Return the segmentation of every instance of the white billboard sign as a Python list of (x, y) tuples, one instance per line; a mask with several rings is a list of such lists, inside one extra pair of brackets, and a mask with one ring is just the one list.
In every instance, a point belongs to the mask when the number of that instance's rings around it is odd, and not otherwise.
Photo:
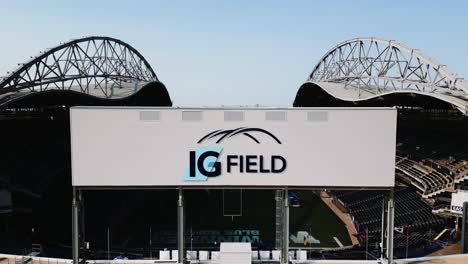
[(305, 108), (270, 109), (260, 108), (217, 109), (143, 108), (102, 108), (76, 107), (71, 109), (72, 180), (73, 186), (193, 186), (208, 187), (225, 186), (254, 187), (259, 186), (272, 187), (276, 186), (317, 187), (394, 187), (396, 125), (397, 111), (392, 108), (335, 108), (331, 109)]
[(463, 213), (463, 206), (464, 202), (468, 202), (468, 191), (463, 191), (459, 190), (455, 193), (452, 193), (451, 205), (450, 209), (451, 213), (459, 214), (462, 215)]

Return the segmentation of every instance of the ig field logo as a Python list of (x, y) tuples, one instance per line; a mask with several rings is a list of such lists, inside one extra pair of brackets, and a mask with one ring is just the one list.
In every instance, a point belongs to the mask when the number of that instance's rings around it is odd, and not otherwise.
[[(236, 169), (240, 173), (282, 173), (286, 168), (286, 159), (279, 155), (273, 155), (266, 157), (263, 155), (225, 155), (226, 159), (222, 162), (218, 160), (223, 148), (215, 146), (203, 146), (189, 152), (189, 164), (183, 175), (182, 181), (207, 181), (209, 177), (218, 177), (224, 172), (230, 173)], [(206, 141), (215, 140), (215, 144), (219, 144), (226, 140), (235, 136), (242, 135), (247, 137), (257, 144), (262, 144), (253, 134), (265, 134), (269, 138), (278, 144), (282, 144), (280, 140), (273, 134), (261, 128), (250, 128), (242, 127), (237, 129), (217, 130), (209, 133), (200, 139), (197, 143), (200, 144)]]

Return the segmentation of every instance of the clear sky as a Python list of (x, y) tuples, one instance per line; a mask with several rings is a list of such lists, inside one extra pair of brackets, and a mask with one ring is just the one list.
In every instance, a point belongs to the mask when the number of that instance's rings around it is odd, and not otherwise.
[(40, 51), (70, 39), (93, 35), (104, 35), (118, 38), (130, 44), (140, 51), (153, 67), (158, 77), (167, 87), (176, 106), (260, 105), (269, 106), (291, 106), (296, 92), (323, 54), (335, 45), (347, 39), (362, 36), (370, 36), (396, 40), (404, 44), (417, 49), (447, 66), (462, 77), (468, 78), (468, 1), (350, 1), (329, 0), (325, 1), (240, 1), (178, 1), (174, 0), (164, 1), (100, 1), (94, 0), (56, 1), (35, 0), (31, 1), (2, 1), (0, 7), (0, 75), (16, 67), (16, 63), (23, 62)]

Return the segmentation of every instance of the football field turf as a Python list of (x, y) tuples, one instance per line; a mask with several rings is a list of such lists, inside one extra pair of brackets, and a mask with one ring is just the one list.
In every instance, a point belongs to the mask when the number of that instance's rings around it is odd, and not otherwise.
[[(264, 245), (274, 245), (275, 235), (275, 214), (274, 191), (270, 190), (243, 190), (242, 195), (242, 212), (241, 216), (230, 217), (223, 215), (223, 207), (228, 203), (222, 201), (222, 190), (214, 190), (207, 192), (198, 190), (187, 196), (187, 216), (186, 221), (188, 229), (192, 228), (196, 231), (203, 230), (213, 230), (225, 232), (227, 230), (258, 230), (260, 243)], [(308, 238), (308, 242), (306, 247), (339, 247), (335, 237), (345, 246), (352, 244), (345, 226), (337, 216), (323, 203), (318, 195), (311, 191), (293, 191), (299, 198), (300, 207), (290, 207), (290, 235), (294, 236), (290, 242), (290, 247), (304, 247), (304, 231), (315, 239)], [(221, 237), (220, 240), (231, 238)], [(310, 243), (316, 241), (321, 243)], [(201, 204), (205, 206), (198, 206)]]
[[(334, 238), (335, 237), (345, 246), (352, 244), (345, 226), (341, 221), (321, 200), (319, 196), (311, 191), (299, 191), (295, 193), (299, 196), (300, 206), (299, 208), (290, 207), (290, 233), (293, 235), (299, 231), (305, 231), (321, 242), (318, 244), (308, 244), (308, 247), (338, 247), (338, 245)], [(290, 240), (290, 246), (304, 246), (304, 242), (300, 243), (294, 243)]]

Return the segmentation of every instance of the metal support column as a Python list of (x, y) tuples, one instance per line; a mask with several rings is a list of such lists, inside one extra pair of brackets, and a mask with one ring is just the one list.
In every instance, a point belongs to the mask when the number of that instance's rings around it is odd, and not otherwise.
[[(82, 190), (79, 189), (77, 190), (78, 194), (78, 200), (79, 220), (79, 245), (81, 245), (84, 251), (85, 249), (86, 251), (86, 247), (85, 226), (85, 215), (84, 196)], [(86, 254), (84, 252), (80, 252), (83, 254), (79, 254), (84, 258), (86, 258)]]
[(393, 242), (394, 235), (393, 237), (394, 231), (394, 189), (392, 188), (389, 193), (388, 205), (387, 232), (387, 259), (389, 264), (393, 264), (393, 249), (394, 241)]
[[(465, 254), (468, 253), (468, 236), (467, 238), (468, 229), (467, 231), (468, 225), (468, 202), (465, 201), (463, 204), (463, 215), (461, 221), (462, 219), (462, 225), (461, 230), (462, 228), (461, 235), (461, 254)], [(457, 233), (456, 235), (458, 236), (459, 234)], [(458, 222), (457, 220), (457, 224), (458, 226)], [(457, 219), (459, 219), (458, 216)]]
[(288, 188), (285, 188), (283, 198), (284, 204), (283, 231), (283, 236), (282, 234), (283, 240), (283, 248), (281, 256), (282, 256), (282, 262), (283, 264), (287, 264), (288, 262), (289, 242), (289, 203), (288, 192)]
[(387, 213), (388, 194), (385, 193), (382, 200), (382, 211), (381, 230), (381, 238), (380, 257), (382, 259), (386, 259), (386, 239)]
[(284, 195), (284, 191), (280, 189), (275, 191), (275, 247), (278, 251), (279, 250), (283, 248), (283, 231), (284, 205), (284, 201), (283, 197)]
[(73, 191), (72, 210), (72, 248), (73, 260), (73, 264), (78, 264), (79, 262), (79, 198), (77, 195), (77, 191), (75, 187), (73, 187)]
[(178, 237), (177, 241), (178, 247), (178, 263), (184, 263), (184, 212), (183, 193), (183, 189), (179, 187), (178, 204), (178, 232)]
[(89, 254), (89, 244), (86, 240), (85, 233), (86, 235), (86, 231), (85, 210), (85, 202), (84, 195), (81, 189), (77, 189), (78, 195), (78, 208), (79, 224), (78, 222), (79, 228), (79, 248), (81, 248), (81, 252), (78, 252), (82, 259), (82, 262), (86, 262)]

